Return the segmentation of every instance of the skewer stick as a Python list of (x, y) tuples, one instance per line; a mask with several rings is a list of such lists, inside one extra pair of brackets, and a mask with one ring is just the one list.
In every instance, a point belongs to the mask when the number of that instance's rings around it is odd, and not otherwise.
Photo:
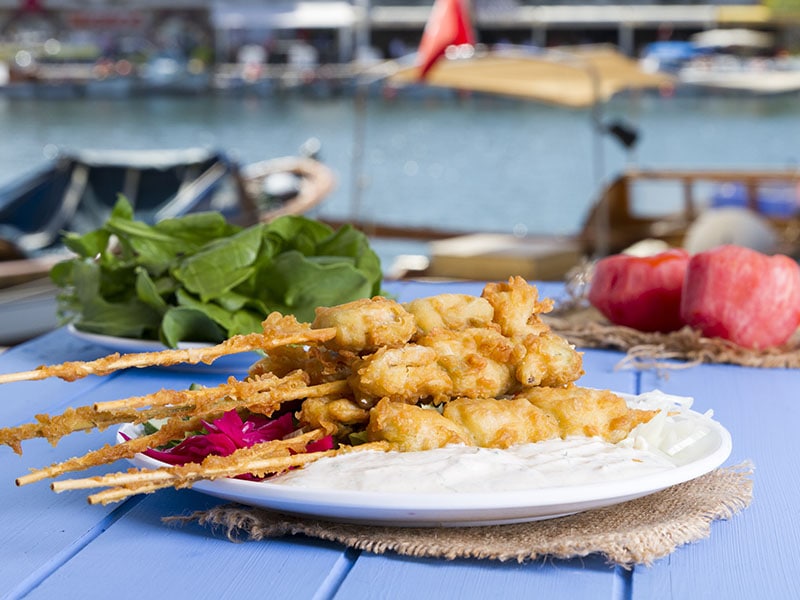
[(73, 489), (80, 489), (109, 486), (125, 486), (164, 481), (171, 485), (173, 482), (192, 481), (203, 478), (210, 478), (236, 475), (246, 472), (265, 461), (268, 466), (275, 467), (269, 461), (281, 461), (288, 462), (288, 466), (295, 466), (295, 460), (308, 462), (311, 456), (324, 456), (324, 452), (290, 455), (290, 450), (297, 452), (302, 450), (309, 442), (322, 436), (322, 430), (313, 430), (284, 440), (274, 440), (239, 449), (227, 456), (209, 455), (200, 463), (187, 463), (183, 465), (166, 466), (156, 469), (142, 469), (85, 478), (59, 481), (51, 483), (51, 488), (57, 492)]
[(108, 489), (88, 496), (88, 503), (93, 505), (100, 504), (104, 505), (115, 502), (121, 501), (133, 495), (151, 493), (169, 486), (159, 482), (137, 487), (135, 491), (125, 487), (117, 487)]
[(270, 376), (264, 376), (244, 381), (230, 377), (226, 383), (213, 387), (206, 387), (181, 391), (163, 389), (150, 394), (109, 401), (98, 402), (93, 405), (93, 409), (98, 412), (108, 412), (121, 409), (127, 410), (140, 408), (148, 406), (179, 405), (192, 404), (202, 399), (211, 398), (216, 399), (228, 396), (240, 398), (246, 397), (256, 393), (268, 390), (281, 384), (290, 384), (293, 380), (300, 384), (305, 382), (297, 377), (292, 379), (286, 378), (281, 379)]
[(152, 447), (157, 447), (173, 439), (179, 438), (187, 432), (198, 429), (202, 424), (202, 418), (194, 417), (187, 420), (181, 419), (174, 419), (167, 423), (157, 432), (128, 440), (122, 443), (114, 445), (106, 445), (82, 456), (71, 458), (65, 461), (32, 471), (16, 479), (16, 485), (21, 486), (58, 476), (68, 472), (84, 470), (91, 467), (109, 463), (126, 458), (131, 458), (137, 453)]
[[(281, 402), (309, 397), (315, 397), (346, 393), (349, 389), (346, 381), (342, 380), (310, 386), (290, 387), (286, 389), (270, 389), (271, 386), (280, 385), (281, 380), (274, 382), (237, 382), (229, 387), (226, 385), (212, 388), (183, 392), (170, 398), (168, 394), (161, 397), (156, 397), (155, 401), (148, 401), (148, 396), (102, 402), (96, 403), (93, 409), (99, 413), (131, 408), (131, 403), (134, 408), (141, 406), (155, 406), (165, 404), (172, 406), (184, 406), (194, 404), (195, 400), (205, 400), (211, 391), (215, 399), (231, 396), (237, 399), (257, 398), (257, 394), (264, 394), (268, 398), (271, 393), (275, 392), (277, 400)], [(151, 395), (150, 400), (155, 396)]]
[(207, 468), (185, 472), (168, 468), (153, 470), (131, 471), (93, 478), (76, 479), (52, 482), (51, 487), (55, 492), (102, 487), (107, 486), (138, 488), (142, 485), (154, 485), (163, 484), (162, 487), (181, 484), (185, 486), (200, 479), (213, 479), (233, 476), (248, 472), (274, 472), (315, 461), (320, 458), (333, 455), (336, 451), (328, 451), (266, 458), (242, 464), (236, 463), (229, 467)]
[[(223, 477), (229, 477), (244, 473), (263, 475), (280, 472), (292, 467), (302, 466), (321, 459), (346, 453), (373, 450), (386, 451), (391, 450), (391, 445), (384, 442), (376, 442), (353, 447), (345, 447), (340, 449), (304, 454), (273, 456), (243, 462), (232, 460), (233, 455), (226, 457), (212, 457), (203, 461), (203, 466), (199, 469), (194, 465), (168, 467), (156, 470), (132, 470), (126, 473), (117, 473), (99, 477), (54, 482), (50, 487), (57, 492), (107, 486), (116, 486), (88, 496), (89, 504), (105, 504), (122, 500), (132, 495), (147, 493), (171, 486), (178, 488), (189, 487), (198, 480), (211, 480)], [(294, 442), (301, 438), (310, 438), (319, 431), (314, 431), (284, 442)], [(210, 467), (206, 462), (214, 462), (219, 464)]]
[[(332, 450), (328, 451), (294, 455), (287, 457), (278, 457), (259, 460), (242, 465), (235, 465), (231, 468), (204, 469), (180, 475), (166, 473), (162, 474), (162, 470), (154, 471), (144, 471), (137, 473), (143, 477), (135, 481), (130, 481), (119, 486), (90, 495), (88, 499), (90, 504), (105, 504), (121, 500), (127, 497), (142, 493), (147, 493), (170, 486), (181, 487), (189, 487), (198, 480), (210, 480), (226, 477), (230, 477), (243, 473), (252, 473), (264, 475), (275, 473), (294, 467), (304, 465), (322, 458), (335, 455), (337, 451)], [(68, 484), (68, 480), (63, 482), (56, 482), (51, 486), (54, 491), (59, 492), (69, 489), (81, 489), (80, 484), (73, 487), (65, 486), (56, 487), (57, 483)], [(106, 484), (82, 486), (85, 487), (99, 487)]]
[(39, 367), (33, 370), (13, 373), (0, 374), (0, 384), (24, 381), (40, 380), (52, 377), (57, 377), (67, 381), (73, 381), (91, 375), (104, 375), (121, 369), (184, 364), (212, 363), (219, 357), (232, 354), (261, 350), (268, 350), (279, 346), (327, 341), (335, 336), (336, 330), (332, 328), (314, 330), (298, 327), (274, 338), (262, 333), (247, 334), (234, 336), (217, 345), (203, 348), (171, 349), (155, 352), (121, 354), (117, 353), (91, 361), (70, 361), (55, 365)]

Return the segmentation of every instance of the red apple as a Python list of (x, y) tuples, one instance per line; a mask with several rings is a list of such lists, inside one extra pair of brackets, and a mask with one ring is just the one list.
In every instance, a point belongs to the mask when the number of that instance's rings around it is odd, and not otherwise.
[(787, 341), (800, 325), (800, 266), (792, 259), (783, 255), (769, 256), (747, 248), (731, 245), (724, 245), (692, 256), (687, 269), (681, 307), (681, 316), (687, 324), (699, 330), (704, 336), (724, 338), (744, 347), (758, 349), (781, 345)]
[(679, 329), (683, 324), (680, 314), (681, 297), (685, 271), (689, 261), (689, 254), (681, 249), (673, 249), (652, 256), (642, 257), (620, 254), (609, 256), (598, 261), (593, 274), (588, 298), (591, 304), (613, 323), (648, 332), (667, 332)]

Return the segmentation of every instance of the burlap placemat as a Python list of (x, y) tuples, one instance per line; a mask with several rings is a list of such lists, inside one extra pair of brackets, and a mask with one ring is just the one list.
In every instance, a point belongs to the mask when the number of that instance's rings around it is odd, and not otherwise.
[(648, 564), (674, 551), (678, 546), (709, 537), (712, 522), (719, 519), (728, 519), (748, 506), (752, 498), (752, 465), (746, 464), (717, 469), (699, 478), (623, 504), (554, 519), (506, 525), (442, 528), (414, 528), (356, 525), (281, 514), (234, 504), (223, 505), (184, 517), (169, 517), (170, 522), (196, 521), (224, 533), (232, 541), (254, 541), (289, 535), (302, 535), (337, 542), (349, 547), (375, 553), (395, 552), (402, 555), (448, 559), (469, 558), (525, 561), (543, 557), (569, 558), (600, 554), (610, 562), (628, 568), (636, 564)]

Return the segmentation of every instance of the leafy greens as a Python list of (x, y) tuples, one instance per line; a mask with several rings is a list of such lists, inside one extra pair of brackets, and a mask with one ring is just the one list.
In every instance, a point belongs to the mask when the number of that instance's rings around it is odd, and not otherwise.
[(72, 322), (82, 331), (129, 338), (156, 339), (173, 348), (181, 341), (217, 343), (233, 335), (261, 331), (261, 321), (272, 311), (295, 315), (301, 321), (313, 321), (316, 306), (329, 306), (380, 294), (382, 277), (380, 261), (363, 233), (347, 225), (336, 231), (321, 222), (301, 216), (289, 216), (244, 228), (228, 223), (221, 214), (212, 212), (194, 213), (149, 225), (135, 220), (131, 204), (121, 196), (103, 227), (82, 235), (67, 233), (63, 243), (77, 255), (54, 266), (49, 274), (60, 290), (58, 298), (59, 315), (63, 322)]

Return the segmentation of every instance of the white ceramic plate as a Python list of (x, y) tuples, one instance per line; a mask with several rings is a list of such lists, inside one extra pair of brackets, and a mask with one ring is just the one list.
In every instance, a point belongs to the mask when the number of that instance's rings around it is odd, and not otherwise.
[[(111, 352), (118, 352), (122, 354), (131, 353), (154, 352), (169, 349), (158, 341), (117, 337), (81, 331), (72, 324), (68, 324), (66, 329), (72, 336), (97, 345)], [(210, 364), (201, 363), (195, 364), (179, 364), (166, 367), (175, 370), (202, 370), (208, 372), (229, 372), (233, 374), (247, 371), (250, 366), (260, 358), (259, 354), (252, 352), (222, 356)], [(191, 342), (180, 342), (178, 348), (182, 349), (199, 348), (211, 346), (212, 344)]]
[[(708, 416), (684, 408), (682, 427), (695, 426), (703, 431), (702, 439), (687, 446), (685, 435), (676, 443), (684, 448), (674, 457), (674, 466), (657, 473), (638, 474), (633, 469), (625, 478), (612, 481), (597, 480), (584, 484), (540, 486), (533, 489), (494, 489), (490, 492), (427, 493), (411, 492), (380, 492), (340, 489), (316, 489), (282, 485), (279, 477), (262, 483), (233, 479), (197, 482), (192, 489), (227, 500), (286, 513), (324, 518), (328, 520), (379, 525), (408, 526), (471, 526), (522, 522), (556, 517), (615, 504), (654, 493), (668, 487), (694, 479), (720, 466), (728, 457), (732, 448), (731, 436), (726, 429)], [(139, 466), (154, 468), (164, 464), (143, 455), (137, 455), (132, 461)], [(125, 425), (119, 431), (134, 438), (138, 434), (132, 426)], [(634, 404), (636, 397), (626, 396)], [(674, 435), (669, 444), (676, 445)]]

